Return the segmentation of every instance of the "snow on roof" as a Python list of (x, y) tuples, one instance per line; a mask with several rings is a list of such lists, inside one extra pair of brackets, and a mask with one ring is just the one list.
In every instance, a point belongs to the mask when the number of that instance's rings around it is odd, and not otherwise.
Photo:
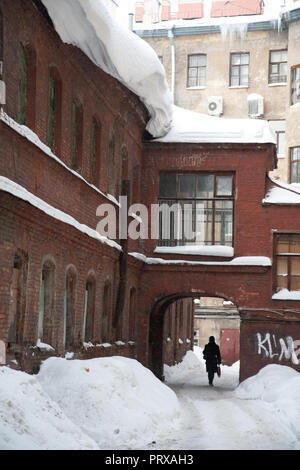
[(234, 258), (229, 261), (193, 261), (181, 259), (172, 259), (174, 260), (152, 257), (147, 257), (141, 253), (135, 252), (130, 252), (129, 255), (149, 265), (191, 265), (198, 266), (202, 265), (209, 266), (272, 266), (272, 262), (269, 257), (261, 256), (243, 256)]
[(122, 247), (113, 240), (107, 238), (88, 226), (79, 222), (72, 216), (52, 206), (40, 198), (36, 196), (17, 183), (3, 176), (0, 176), (0, 190), (8, 193), (27, 202), (49, 216), (73, 227), (79, 231), (100, 242), (118, 250), (122, 252)]
[[(204, 6), (204, 15), (205, 16), (193, 19), (173, 19), (166, 21), (162, 21), (158, 23), (135, 23), (134, 27), (136, 31), (141, 30), (169, 29), (173, 26), (184, 27), (203, 26), (228, 25), (242, 25), (250, 23), (254, 23), (270, 21), (281, 23), (281, 15), (287, 15), (292, 11), (300, 7), (300, 0), (293, 1), (291, 0), (286, 0), (284, 7), (282, 0), (264, 0), (264, 7), (261, 14), (254, 13), (252, 14), (242, 14), (235, 16), (231, 16), (227, 14), (223, 16), (215, 17), (211, 16), (213, 0), (206, 0)], [(228, 12), (228, 5), (224, 5), (227, 9)], [(243, 0), (244, 4), (248, 4)], [(229, 3), (224, 1), (224, 4)]]
[(165, 142), (206, 143), (214, 143), (218, 142), (223, 143), (276, 143), (267, 122), (263, 120), (253, 119), (229, 119), (210, 116), (174, 106), (173, 109), (173, 119), (171, 128), (168, 134), (160, 138), (155, 139), (154, 141)]
[(150, 114), (150, 119), (146, 127), (148, 132), (154, 137), (163, 136), (169, 129), (172, 116), (172, 98), (167, 83), (164, 69), (154, 50), (143, 40), (117, 22), (109, 13), (101, 0), (42, 0), (62, 41), (77, 46), (100, 68), (118, 80), (138, 96), (147, 108)]
[(280, 181), (270, 177), (269, 178), (274, 184), (268, 191), (265, 198), (261, 202), (271, 204), (300, 204), (300, 185), (284, 183)]

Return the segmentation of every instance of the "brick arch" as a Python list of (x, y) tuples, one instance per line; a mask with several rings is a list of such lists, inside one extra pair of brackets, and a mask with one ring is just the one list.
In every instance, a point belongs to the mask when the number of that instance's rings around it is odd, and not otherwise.
[(163, 379), (163, 340), (164, 318), (169, 306), (174, 302), (181, 299), (205, 297), (219, 297), (226, 300), (231, 300), (222, 296), (211, 293), (201, 292), (200, 290), (197, 292), (191, 292), (173, 293), (159, 299), (155, 302), (150, 313), (149, 322), (149, 334), (148, 357), (148, 366), (158, 378)]
[[(259, 311), (267, 307), (272, 307), (271, 296), (272, 289), (271, 280), (271, 266), (235, 265), (229, 265), (221, 262), (214, 264), (207, 263), (203, 265), (173, 264), (146, 264), (140, 279), (140, 299), (144, 299), (139, 304), (139, 330), (144, 333), (142, 342), (139, 343), (139, 359), (159, 377), (162, 377), (163, 318), (167, 308), (172, 302), (181, 298), (192, 297), (196, 298), (202, 296), (223, 298), (234, 303), (239, 310), (244, 323), (245, 312), (249, 312), (251, 318), (255, 319), (255, 315), (252, 311)], [(242, 328), (241, 333), (241, 347), (246, 346), (246, 328)], [(241, 367), (247, 368), (245, 353), (241, 358)]]

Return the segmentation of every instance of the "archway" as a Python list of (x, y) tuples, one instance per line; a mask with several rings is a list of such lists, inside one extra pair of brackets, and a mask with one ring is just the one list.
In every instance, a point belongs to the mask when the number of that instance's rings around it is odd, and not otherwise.
[[(164, 364), (172, 365), (181, 361), (186, 351), (193, 348), (194, 344), (203, 347), (209, 336), (214, 335), (224, 353), (224, 365), (231, 365), (239, 359), (240, 319), (237, 307), (231, 302), (223, 298), (194, 293), (190, 294), (174, 294), (159, 300), (155, 304), (150, 315), (149, 332), (148, 366), (159, 379), (164, 380)], [(194, 332), (198, 327), (201, 322), (202, 331), (200, 336), (195, 340)]]

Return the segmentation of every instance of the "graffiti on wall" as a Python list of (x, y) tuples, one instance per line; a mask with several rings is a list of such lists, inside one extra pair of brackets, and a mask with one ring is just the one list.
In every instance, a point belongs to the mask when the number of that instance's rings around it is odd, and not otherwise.
[(284, 359), (288, 361), (295, 365), (300, 365), (300, 340), (295, 340), (290, 336), (283, 337), (279, 337), (275, 334), (272, 334), (268, 332), (263, 334), (257, 332), (256, 335), (257, 350), (257, 354), (258, 354), (271, 359), (276, 359), (280, 362)]

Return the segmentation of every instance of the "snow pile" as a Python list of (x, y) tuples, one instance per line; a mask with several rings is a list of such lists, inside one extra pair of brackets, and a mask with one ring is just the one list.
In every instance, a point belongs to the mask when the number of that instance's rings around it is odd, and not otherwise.
[(36, 377), (27, 374), (23, 372), (12, 370), (6, 367), (0, 367), (0, 450), (11, 450), (30, 449), (34, 450), (43, 449), (56, 449), (60, 450), (67, 449), (72, 450), (81, 449), (97, 449), (96, 443), (79, 429), (64, 413), (58, 405), (47, 394), (39, 383)]
[(198, 113), (194, 111), (187, 110), (174, 105), (173, 108), (173, 119), (171, 129), (165, 136), (155, 139), (155, 141), (164, 142), (178, 142), (193, 143), (197, 142), (210, 143), (268, 143), (276, 143), (272, 134), (268, 123), (264, 120), (250, 119), (233, 119), (221, 118)]
[(79, 449), (103, 449), (134, 448), (148, 444), (178, 427), (179, 413), (178, 401), (174, 392), (156, 378), (150, 371), (135, 360), (121, 357), (115, 357), (85, 360), (70, 360), (52, 357), (44, 362), (38, 375), (34, 376), (4, 367), (0, 368), (0, 449)]
[(196, 377), (205, 370), (205, 363), (202, 356), (202, 351), (199, 347), (197, 356), (193, 351), (187, 351), (183, 359), (183, 361), (173, 366), (164, 365), (164, 375), (167, 383), (169, 384), (181, 382), (183, 383), (187, 379), (192, 376)]
[(152, 136), (156, 137), (164, 135), (169, 129), (172, 116), (172, 98), (167, 83), (164, 69), (154, 50), (144, 41), (112, 18), (101, 0), (42, 0), (62, 41), (77, 46), (100, 68), (118, 80), (141, 98), (149, 112), (151, 117), (147, 125), (147, 129)]
[(299, 399), (300, 393), (300, 374), (290, 367), (274, 364), (270, 364), (259, 371), (259, 373), (247, 379), (239, 385), (235, 392), (237, 397), (244, 400), (260, 400), (270, 405), (284, 426), (292, 430), (300, 440), (300, 403)]
[(157, 440), (158, 436), (176, 428), (179, 415), (179, 406), (175, 393), (156, 378), (152, 372), (134, 360), (117, 356), (106, 358), (94, 359), (82, 361), (78, 360), (69, 361), (61, 358), (51, 358), (44, 362), (37, 377), (43, 388), (73, 422), (83, 432), (95, 441), (101, 449), (116, 449), (122, 447), (122, 443), (126, 442), (125, 446), (129, 448)]

